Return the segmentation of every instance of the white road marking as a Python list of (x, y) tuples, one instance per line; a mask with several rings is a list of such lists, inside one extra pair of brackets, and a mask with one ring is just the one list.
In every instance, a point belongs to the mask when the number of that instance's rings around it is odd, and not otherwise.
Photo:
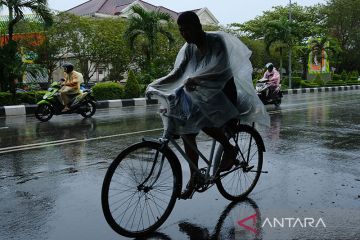
[(159, 129), (155, 129), (140, 131), (128, 133), (124, 133), (98, 137), (83, 139), (75, 139), (77, 138), (72, 139), (62, 140), (50, 142), (45, 143), (32, 144), (13, 147), (4, 148), (0, 148), (0, 154), (8, 153), (11, 152), (22, 151), (41, 148), (52, 146), (56, 146), (69, 144), (74, 143), (85, 142), (97, 140), (102, 139), (118, 137), (125, 136), (133, 135), (150, 132), (159, 131), (164, 129), (162, 128), (157, 128)]
[(64, 142), (76, 140), (76, 138), (72, 138), (70, 139), (57, 140), (55, 141), (43, 142), (31, 144), (22, 145), (14, 146), (10, 147), (0, 148), (0, 152), (3, 151), (13, 149), (28, 147), (33, 146), (45, 145), (50, 144)]

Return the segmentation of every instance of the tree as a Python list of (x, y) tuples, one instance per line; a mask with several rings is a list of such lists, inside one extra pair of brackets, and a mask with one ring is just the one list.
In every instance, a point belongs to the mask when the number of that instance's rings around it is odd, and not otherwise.
[(125, 33), (125, 37), (127, 38), (132, 50), (134, 49), (135, 41), (142, 36), (140, 44), (146, 57), (146, 64), (149, 68), (155, 53), (156, 44), (159, 38), (159, 34), (165, 36), (168, 41), (170, 47), (174, 40), (173, 35), (165, 27), (165, 23), (170, 23), (171, 19), (170, 15), (159, 11), (152, 11), (148, 12), (141, 7), (137, 6), (133, 6), (131, 10), (135, 13), (129, 18), (129, 25)]
[(84, 81), (87, 83), (96, 72), (99, 67), (108, 69), (114, 67), (118, 74), (126, 71), (130, 60), (130, 51), (126, 44), (126, 40), (122, 37), (125, 30), (126, 24), (124, 20), (120, 19), (97, 19), (77, 16), (72, 14), (62, 13), (57, 16), (52, 32), (50, 40), (53, 42), (53, 45), (57, 43), (61, 45), (62, 40), (64, 44), (62, 47), (61, 52), (77, 62), (77, 66), (84, 77)]
[(241, 39), (252, 52), (251, 58), (250, 58), (252, 65), (254, 69), (254, 74), (253, 72), (255, 78), (259, 78), (260, 74), (263, 74), (264, 66), (264, 61), (269, 62), (274, 62), (274, 64), (275, 64), (274, 60), (269, 58), (266, 53), (266, 48), (265, 44), (263, 40), (254, 40), (248, 37), (241, 37)]
[(134, 73), (132, 70), (129, 70), (128, 74), (128, 78), (124, 88), (125, 94), (125, 98), (136, 98), (140, 96), (140, 86)]
[(278, 20), (274, 20), (269, 22), (265, 25), (264, 37), (264, 41), (266, 46), (266, 50), (269, 54), (269, 50), (272, 45), (276, 43), (280, 53), (280, 64), (279, 68), (281, 77), (282, 79), (283, 57), (283, 49), (286, 48), (290, 49), (293, 45), (294, 39), (293, 41), (294, 35), (289, 31), (290, 27), (292, 30), (294, 26), (294, 24), (290, 24), (290, 23), (287, 18), (282, 17)]
[(36, 53), (38, 57), (34, 62), (43, 66), (47, 69), (48, 80), (49, 84), (52, 80), (52, 76), (55, 70), (59, 67), (59, 63), (60, 61), (67, 53), (63, 51), (64, 47), (64, 43), (63, 39), (58, 39), (55, 35), (54, 36), (52, 31), (49, 31), (45, 33), (44, 32), (45, 38), (44, 42), (40, 45), (39, 46), (35, 46), (31, 49)]
[[(277, 6), (270, 11), (266, 11), (260, 16), (243, 24), (234, 23), (230, 27), (237, 29), (239, 35), (248, 37), (257, 40), (261, 40), (265, 43), (268, 54), (271, 54), (271, 48), (279, 49), (280, 54), (279, 59), (282, 66), (282, 56), (284, 49), (288, 49), (304, 44), (305, 40), (309, 37), (323, 32), (323, 16), (319, 13), (323, 6), (319, 5), (311, 7), (303, 7), (293, 3), (292, 8), (292, 23), (288, 22), (289, 7)], [(306, 59), (305, 66), (307, 63), (307, 52), (300, 52), (306, 55), (301, 59)], [(295, 59), (300, 56), (293, 56)]]
[(4, 6), (8, 8), (8, 19), (7, 23), (8, 35), (8, 43), (1, 49), (4, 54), (2, 54), (2, 62), (0, 65), (1, 90), (9, 90), (15, 94), (15, 86), (14, 82), (16, 78), (21, 78), (21, 76), (24, 71), (28, 71), (33, 72), (34, 68), (22, 63), (21, 58), (17, 57), (17, 52), (19, 49), (20, 45), (13, 41), (13, 36), (15, 27), (20, 21), (24, 19), (24, 10), (26, 9), (31, 11), (41, 19), (46, 25), (50, 25), (52, 22), (52, 15), (50, 11), (47, 7), (47, 0), (1, 0), (0, 4), (0, 8), (4, 7)]
[(97, 34), (96, 38), (94, 40), (94, 52), (103, 63), (109, 65), (112, 79), (110, 80), (120, 80), (123, 78), (123, 74), (128, 70), (128, 67), (131, 61), (131, 50), (127, 47), (126, 41), (123, 37), (123, 33), (124, 33), (128, 24), (127, 22), (121, 19), (104, 19), (97, 22), (96, 28)]
[(324, 14), (326, 17), (326, 27), (329, 35), (337, 39), (341, 47), (342, 52), (338, 55), (340, 59), (337, 63), (337, 72), (341, 72), (343, 70), (351, 71), (357, 69), (355, 70), (360, 70), (360, 33), (359, 29), (360, 23), (360, 0), (329, 0), (324, 10)]
[(7, 6), (9, 15), (8, 28), (9, 41), (12, 41), (13, 37), (14, 29), (15, 25), (21, 21), (24, 17), (24, 10), (27, 9), (34, 13), (36, 15), (43, 20), (46, 25), (51, 25), (53, 21), (51, 12), (47, 5), (47, 0), (1, 0), (1, 5)]
[(16, 72), (17, 68), (18, 70), (21, 63), (21, 59), (16, 53), (18, 45), (16, 42), (12, 41), (0, 48), (0, 91), (6, 91), (10, 90), (13, 93), (15, 93), (15, 88), (13, 80), (18, 77), (19, 77), (20, 73)]

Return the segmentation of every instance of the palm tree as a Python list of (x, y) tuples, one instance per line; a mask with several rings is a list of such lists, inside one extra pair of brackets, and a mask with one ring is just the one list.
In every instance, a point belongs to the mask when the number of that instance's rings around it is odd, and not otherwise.
[(264, 36), (264, 41), (266, 45), (266, 50), (269, 55), (270, 49), (270, 47), (276, 43), (277, 46), (280, 54), (280, 64), (279, 68), (282, 79), (282, 70), (283, 60), (282, 62), (283, 52), (284, 48), (291, 48), (292, 46), (293, 37), (294, 33), (290, 33), (289, 30), (290, 25), (289, 20), (283, 17), (278, 20), (274, 20), (267, 23), (265, 27)]
[(48, 25), (52, 24), (52, 15), (50, 10), (47, 5), (47, 0), (0, 0), (0, 8), (5, 5), (8, 9), (9, 14), (8, 31), (9, 37), (9, 41), (12, 41), (13, 37), (14, 30), (14, 26), (20, 21), (24, 18), (24, 10), (27, 9), (31, 10), (37, 16), (44, 21), (44, 23)]
[(125, 33), (125, 37), (127, 38), (132, 49), (134, 49), (135, 40), (140, 36), (143, 36), (145, 41), (145, 49), (144, 49), (148, 66), (149, 66), (154, 55), (156, 43), (160, 34), (165, 36), (169, 42), (169, 46), (174, 42), (174, 38), (170, 32), (165, 28), (165, 23), (170, 23), (171, 19), (169, 14), (157, 11), (145, 11), (142, 7), (138, 6), (133, 6), (131, 10), (135, 13), (129, 18), (129, 25)]

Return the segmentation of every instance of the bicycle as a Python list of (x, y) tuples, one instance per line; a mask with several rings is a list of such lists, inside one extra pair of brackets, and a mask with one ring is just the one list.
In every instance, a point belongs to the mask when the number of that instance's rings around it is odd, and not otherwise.
[(262, 172), (263, 154), (265, 150), (264, 142), (254, 126), (244, 125), (238, 121), (234, 129), (225, 129), (228, 136), (238, 150), (237, 160), (235, 166), (227, 172), (219, 172), (218, 168), (223, 152), (220, 143), (215, 154), (216, 142), (213, 138), (209, 160), (197, 149), (193, 148), (199, 155), (202, 160), (206, 163), (207, 167), (199, 169), (195, 164), (191, 162), (176, 140), (171, 132), (171, 121), (174, 119), (170, 112), (168, 99), (162, 99), (163, 106), (168, 107), (160, 112), (164, 126), (164, 132), (162, 137), (158, 139), (151, 139), (143, 138), (141, 142), (136, 143), (123, 150), (111, 164), (106, 173), (102, 187), (101, 199), (103, 212), (106, 220), (112, 229), (121, 235), (128, 237), (140, 237), (145, 236), (159, 228), (166, 220), (174, 207), (176, 201), (180, 196), (182, 188), (182, 170), (178, 157), (169, 146), (170, 142), (189, 164), (192, 170), (196, 172), (194, 181), (196, 192), (204, 192), (215, 184), (223, 197), (232, 201), (244, 199), (254, 188)]

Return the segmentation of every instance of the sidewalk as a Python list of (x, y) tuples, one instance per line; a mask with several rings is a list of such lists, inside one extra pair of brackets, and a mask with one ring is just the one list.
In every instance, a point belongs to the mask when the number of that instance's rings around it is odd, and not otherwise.
[[(133, 106), (142, 106), (154, 104), (158, 104), (158, 100), (147, 100), (144, 98), (136, 98), (132, 99), (112, 100), (97, 101), (97, 109), (112, 108), (117, 108)], [(295, 94), (309, 93), (330, 92), (340, 91), (355, 90), (360, 90), (360, 85), (353, 85), (351, 86), (340, 86), (332, 87), (310, 88), (292, 89), (284, 90), (283, 93), (284, 95)], [(37, 106), (36, 104), (32, 105), (22, 105), (4, 106), (0, 106), (0, 117), (6, 116), (27, 115), (33, 115)]]

